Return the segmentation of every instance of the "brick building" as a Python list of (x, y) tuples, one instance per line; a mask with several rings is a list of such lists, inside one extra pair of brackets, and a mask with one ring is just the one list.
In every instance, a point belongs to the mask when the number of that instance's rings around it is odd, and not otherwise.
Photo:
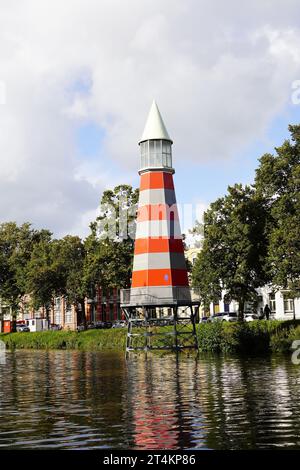
[[(86, 298), (85, 303), (86, 323), (94, 323), (98, 321), (107, 321), (112, 322), (122, 319), (122, 313), (120, 307), (120, 301), (119, 290), (115, 288), (105, 292), (101, 288), (97, 288), (95, 298)], [(53, 305), (49, 313), (49, 318), (50, 324), (54, 324), (59, 326), (64, 329), (75, 330), (83, 321), (80, 306), (76, 309), (76, 306), (68, 303), (67, 298), (63, 296), (54, 297)], [(46, 310), (42, 307), (35, 311), (30, 305), (30, 296), (25, 296), (20, 306), (17, 316), (17, 321), (20, 322), (35, 319), (46, 319)], [(11, 308), (0, 301), (0, 332), (3, 331), (3, 321), (12, 321), (12, 313)]]

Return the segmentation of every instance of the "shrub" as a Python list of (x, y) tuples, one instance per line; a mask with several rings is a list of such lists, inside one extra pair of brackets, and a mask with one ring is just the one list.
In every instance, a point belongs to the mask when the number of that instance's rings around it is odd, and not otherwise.
[[(246, 322), (216, 322), (197, 325), (197, 333), (200, 352), (223, 353), (258, 354), (265, 354), (271, 352), (289, 352), (293, 341), (300, 338), (300, 321), (263, 321)], [(20, 333), (0, 334), (0, 340), (4, 341), (9, 349), (77, 349), (87, 351), (102, 351), (107, 350), (124, 351), (126, 342), (126, 329), (110, 329), (108, 330), (90, 330), (78, 333), (73, 331), (51, 331), (31, 333)], [(153, 344), (158, 347), (163, 340), (161, 336), (155, 336)], [(158, 332), (172, 332), (172, 327), (157, 328)], [(139, 337), (136, 345), (144, 346), (145, 341), (144, 337)], [(168, 339), (172, 342), (173, 338), (171, 334)]]

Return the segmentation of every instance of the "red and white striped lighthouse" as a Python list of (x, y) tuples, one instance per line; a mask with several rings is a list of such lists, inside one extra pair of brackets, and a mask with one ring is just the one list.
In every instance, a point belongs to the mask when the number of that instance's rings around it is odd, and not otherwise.
[(168, 134), (155, 100), (151, 107), (143, 134), (139, 143), (141, 151), (140, 188), (134, 256), (131, 291), (130, 295), (131, 303), (135, 303), (135, 299), (139, 299), (139, 303), (146, 305), (172, 302), (180, 291), (185, 298), (189, 294), (187, 270), (185, 261), (183, 244), (177, 207), (173, 179), (174, 170), (172, 166), (172, 141)]

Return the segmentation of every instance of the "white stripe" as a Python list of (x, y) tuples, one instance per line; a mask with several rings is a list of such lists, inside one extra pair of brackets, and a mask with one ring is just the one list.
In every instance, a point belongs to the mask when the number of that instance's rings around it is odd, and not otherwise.
[[(177, 239), (181, 239), (182, 237), (179, 221), (161, 220), (153, 220), (149, 221), (137, 222), (136, 239), (140, 238), (159, 237), (170, 237), (170, 235)], [(173, 233), (170, 233), (170, 225), (173, 224)]]
[(166, 252), (167, 253), (149, 253), (139, 254), (134, 256), (133, 271), (145, 270), (154, 269), (171, 269), (170, 253)]
[(186, 265), (184, 255), (183, 253), (165, 252), (160, 253), (146, 253), (135, 255), (134, 258), (133, 271), (145, 270), (154, 269), (186, 269)]
[(163, 189), (149, 189), (140, 191), (139, 196), (139, 207), (141, 206), (153, 204), (176, 204), (176, 198), (175, 193), (173, 189), (167, 189), (161, 188)]

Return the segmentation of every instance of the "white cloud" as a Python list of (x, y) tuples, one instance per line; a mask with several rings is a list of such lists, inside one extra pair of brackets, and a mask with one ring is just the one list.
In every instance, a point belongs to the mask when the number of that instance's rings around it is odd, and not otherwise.
[[(76, 229), (84, 234), (87, 217), (96, 210), (101, 190), (111, 182), (118, 182), (135, 171), (138, 159), (137, 144), (151, 100), (154, 96), (159, 103), (169, 131), (175, 142), (175, 153), (191, 160), (226, 159), (264, 134), (265, 130), (290, 101), (292, 82), (300, 78), (299, 42), (300, 30), (297, 0), (253, 1), (242, 5), (240, 1), (180, 0), (77, 0), (52, 1), (25, 0), (21, 2), (12, 0), (1, 5), (0, 26), (0, 81), (6, 85), (6, 103), (0, 106), (0, 220), (32, 220), (39, 226), (49, 227), (59, 235)], [(76, 134), (79, 124), (92, 120), (106, 131), (98, 162), (89, 162), (76, 146)], [(83, 92), (77, 83), (88, 77), (88, 87)]]

